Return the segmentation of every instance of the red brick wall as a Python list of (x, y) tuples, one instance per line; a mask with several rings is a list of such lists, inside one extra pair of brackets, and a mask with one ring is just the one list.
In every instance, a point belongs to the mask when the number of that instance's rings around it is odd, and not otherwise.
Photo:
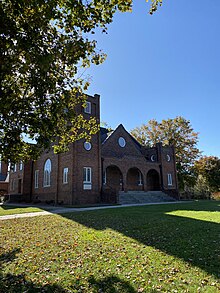
[[(162, 147), (161, 143), (160, 145), (159, 143), (157, 146), (159, 157), (161, 164), (162, 178), (163, 186), (164, 190), (178, 190), (177, 178), (176, 175), (175, 158), (175, 154), (174, 149), (172, 146), (168, 147)], [(170, 187), (168, 184), (168, 174), (171, 174), (172, 176), (172, 184)], [(170, 158), (170, 161), (168, 161), (167, 156), (167, 154)]]
[(8, 182), (1, 181), (0, 184), (0, 194), (8, 194), (9, 184)]
[[(10, 170), (9, 181), (9, 193), (12, 194), (23, 194), (24, 189), (23, 191), (24, 185), (23, 187), (24, 170), (24, 163), (22, 166), (22, 170), (20, 170), (19, 165), (17, 162), (16, 167), (16, 171)], [(28, 185), (30, 184), (29, 182)], [(13, 185), (12, 183), (13, 181)]]
[[(56, 155), (52, 151), (43, 153), (39, 159), (34, 163), (33, 172), (33, 176), (32, 199), (38, 199), (42, 201), (52, 201), (59, 203), (71, 204), (86, 203), (94, 203), (100, 201), (100, 191), (101, 187), (100, 183), (101, 177), (100, 146), (100, 141), (99, 134), (97, 134), (92, 137), (91, 143), (93, 148), (89, 151), (86, 151), (84, 147), (84, 140), (76, 141), (75, 143), (71, 144), (68, 152), (62, 154)], [(90, 101), (92, 105), (92, 115), (84, 114), (84, 109), (80, 106), (78, 110), (81, 111), (88, 120), (91, 115), (96, 117), (99, 122), (99, 96), (95, 95), (94, 97), (88, 95), (88, 101)], [(83, 167), (92, 167), (92, 190), (83, 190)], [(52, 164), (51, 181), (51, 186), (47, 187), (43, 187), (44, 171), (44, 164), (48, 158), (50, 159)], [(39, 186), (36, 190), (34, 186), (34, 178), (35, 170), (39, 170)], [(68, 183), (64, 184), (63, 181), (63, 169), (68, 167)]]
[[(134, 142), (134, 141), (121, 124), (112, 135), (105, 142), (102, 147), (102, 157), (103, 171), (110, 166), (117, 166), (120, 170), (123, 176), (123, 187), (125, 191), (132, 190), (148, 190), (147, 181), (147, 174), (149, 170), (154, 169), (160, 174), (159, 162), (148, 162), (142, 152), (142, 148)], [(143, 180), (143, 186), (138, 186), (137, 183), (135, 188), (134, 183), (134, 179), (136, 182), (136, 178), (129, 176), (129, 172), (130, 172), (132, 168), (137, 168), (141, 172)], [(126, 145), (123, 148), (119, 146), (118, 141), (119, 137), (123, 137), (126, 141)], [(149, 154), (156, 154), (156, 148), (154, 148), (149, 150)]]
[[(37, 161), (27, 163), (22, 171), (11, 173), (10, 181), (15, 181), (14, 190), (9, 190), (10, 193), (18, 194), (20, 181), (20, 185), (21, 193), (31, 200), (50, 201), (57, 203), (72, 204), (95, 203), (100, 202), (100, 197), (102, 185), (102, 172), (110, 166), (117, 166), (121, 172), (123, 180), (118, 182), (110, 176), (115, 176), (114, 172), (107, 174), (107, 180), (113, 181), (113, 187), (119, 190), (123, 188), (125, 191), (132, 190), (143, 190), (147, 191), (149, 187), (147, 175), (150, 170), (155, 170), (158, 172), (161, 189), (172, 191), (177, 190), (177, 185), (175, 167), (175, 159), (173, 147), (162, 148), (162, 144), (158, 144), (155, 148), (145, 148), (136, 143), (121, 124), (115, 131), (101, 146), (99, 133), (92, 136), (91, 144), (92, 146), (91, 150), (86, 150), (84, 147), (85, 140), (78, 141), (70, 145), (69, 151), (63, 154), (55, 155), (52, 150), (48, 152), (45, 151)], [(94, 97), (88, 95), (88, 101), (90, 101), (92, 106), (92, 114), (84, 114), (84, 108), (78, 105), (78, 111), (82, 113), (85, 118), (96, 117), (98, 123), (100, 119), (99, 96), (95, 95)], [(92, 181), (91, 190), (85, 190), (83, 182), (83, 167), (88, 167), (92, 168)], [(47, 187), (43, 186), (44, 176), (44, 165), (47, 159), (51, 160), (52, 169), (51, 170), (51, 185)], [(63, 184), (63, 169), (68, 167), (68, 183)], [(38, 188), (35, 188), (35, 171), (39, 169), (39, 183)], [(168, 187), (167, 180), (167, 173), (172, 174), (173, 185)], [(126, 141), (125, 147), (120, 147), (117, 140), (122, 136)], [(143, 185), (138, 185), (138, 170), (142, 173)], [(151, 155), (156, 155), (156, 161), (152, 162), (150, 159)], [(167, 153), (172, 160), (167, 161)]]

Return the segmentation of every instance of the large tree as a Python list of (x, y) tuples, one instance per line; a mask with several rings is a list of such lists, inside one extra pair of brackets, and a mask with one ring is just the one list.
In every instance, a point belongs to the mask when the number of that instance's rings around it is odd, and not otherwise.
[[(99, 129), (95, 120), (85, 121), (82, 116), (75, 113), (76, 105), (85, 101), (83, 93), (88, 87), (88, 82), (80, 77), (80, 68), (88, 67), (91, 63), (98, 64), (102, 63), (105, 58), (104, 54), (97, 50), (96, 42), (92, 37), (99, 28), (106, 33), (108, 23), (112, 22), (113, 16), (116, 11), (131, 11), (132, 5), (132, 0), (46, 0), (1, 0), (0, 5), (0, 121), (0, 153), (4, 159), (15, 161), (22, 159), (27, 159), (34, 155), (38, 155), (44, 148), (48, 148), (52, 141), (57, 141), (54, 145), (55, 151), (64, 150), (69, 143), (83, 137), (89, 137)], [(150, 9), (151, 14), (156, 10), (161, 1), (153, 0)], [(25, 143), (23, 138), (24, 134), (38, 143), (33, 145)]]
[(195, 164), (194, 168), (197, 175), (199, 179), (203, 178), (205, 182), (206, 187), (206, 191), (213, 192), (219, 192), (220, 190), (220, 160), (218, 157), (212, 156), (204, 156), (195, 162)]
[(157, 143), (161, 141), (164, 146), (169, 145), (174, 145), (175, 149), (176, 157), (176, 163), (179, 182), (179, 186), (182, 190), (186, 184), (192, 184), (194, 179), (193, 172), (193, 165), (195, 161), (198, 157), (200, 152), (197, 146), (198, 138), (198, 133), (194, 131), (190, 123), (190, 121), (180, 116), (173, 119), (162, 120), (160, 123), (154, 119), (143, 125), (132, 130), (131, 133), (141, 144), (151, 147)]

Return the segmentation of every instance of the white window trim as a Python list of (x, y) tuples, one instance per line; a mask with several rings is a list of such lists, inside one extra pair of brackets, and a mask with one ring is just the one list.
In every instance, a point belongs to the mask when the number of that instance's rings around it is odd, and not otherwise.
[(35, 181), (34, 185), (35, 189), (39, 188), (39, 170), (35, 170), (35, 174), (34, 178), (35, 176), (35, 180), (34, 183)]
[(92, 190), (92, 168), (90, 167), (84, 167), (83, 170), (83, 189), (86, 190)]
[(150, 158), (152, 162), (155, 162), (156, 160), (156, 155), (154, 154), (152, 154)]
[(68, 173), (69, 171), (67, 167), (66, 166), (63, 170), (63, 184), (67, 184), (68, 182)]
[(89, 142), (84, 142), (84, 148), (86, 151), (90, 151), (92, 147), (92, 144)]
[(119, 137), (118, 142), (119, 146), (123, 148), (126, 146), (126, 141), (123, 137)]
[[(83, 183), (86, 184), (91, 184), (92, 182), (92, 168), (90, 167), (84, 167), (83, 170)], [(88, 177), (89, 174), (89, 179)], [(85, 177), (84, 175), (85, 173)]]
[[(50, 187), (51, 185), (51, 174), (52, 164), (50, 159), (47, 159), (45, 162), (44, 167), (44, 174), (43, 187)], [(50, 168), (49, 170), (45, 169), (46, 165), (48, 161), (49, 160), (50, 162)]]
[(44, 173), (44, 185), (42, 186), (46, 187), (50, 187), (51, 186), (51, 182), (50, 178), (51, 172), (47, 170), (45, 170)]
[(22, 171), (23, 169), (23, 163), (21, 161), (19, 164), (19, 170)]
[(170, 173), (167, 174), (168, 186), (172, 186), (173, 185), (172, 180), (172, 174)]
[(17, 170), (17, 164), (14, 164), (14, 172), (18, 171)]
[(84, 112), (88, 114), (91, 114), (91, 102), (87, 101), (86, 102), (86, 107), (84, 108)]

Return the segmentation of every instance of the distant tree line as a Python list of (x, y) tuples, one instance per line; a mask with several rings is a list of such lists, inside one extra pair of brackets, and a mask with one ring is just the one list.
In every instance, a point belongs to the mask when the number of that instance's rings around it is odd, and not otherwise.
[(131, 134), (143, 145), (151, 147), (160, 141), (164, 146), (169, 145), (173, 145), (175, 148), (177, 173), (180, 192), (187, 197), (201, 198), (210, 197), (211, 194), (216, 193), (220, 191), (220, 159), (215, 156), (202, 156), (201, 152), (198, 148), (198, 133), (193, 130), (190, 121), (180, 116), (173, 119), (162, 120), (161, 123), (154, 119), (132, 130)]

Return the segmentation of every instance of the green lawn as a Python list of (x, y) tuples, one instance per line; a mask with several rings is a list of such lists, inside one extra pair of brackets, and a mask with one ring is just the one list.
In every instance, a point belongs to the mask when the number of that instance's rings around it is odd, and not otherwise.
[(99, 293), (126, 292), (219, 292), (220, 288), (220, 212), (220, 202), (205, 202), (148, 206), (101, 210), (68, 214), (0, 221), (0, 292), (95, 292)]
[(40, 208), (34, 207), (28, 207), (24, 206), (19, 207), (15, 205), (16, 206), (10, 205), (0, 205), (0, 216), (10, 215), (14, 214), (18, 214), (34, 212), (40, 212), (45, 210)]

